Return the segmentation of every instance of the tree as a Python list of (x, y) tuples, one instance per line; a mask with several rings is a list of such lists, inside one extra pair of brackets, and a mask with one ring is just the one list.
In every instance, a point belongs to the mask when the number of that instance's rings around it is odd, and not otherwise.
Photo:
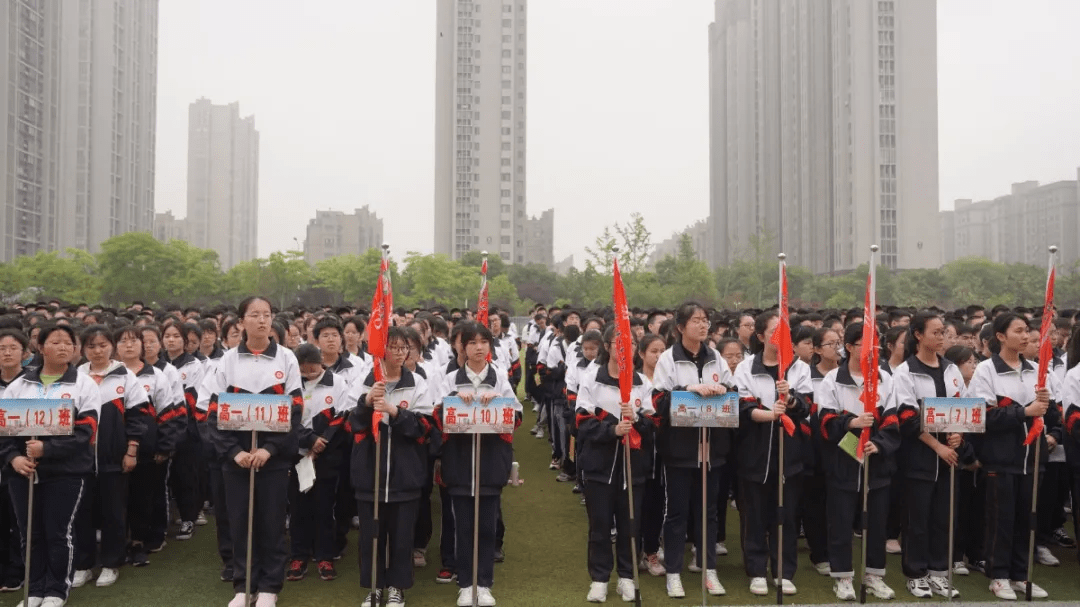
[(468, 268), (452, 260), (444, 254), (424, 255), (414, 252), (409, 252), (404, 260), (406, 265), (402, 273), (407, 289), (400, 297), (395, 290), (395, 302), (408, 307), (425, 307), (437, 304), (453, 307), (474, 306), (479, 296), (480, 282), (480, 267)]
[(98, 255), (98, 266), (103, 283), (102, 298), (105, 303), (112, 305), (121, 305), (135, 300), (156, 301), (162, 300), (169, 290), (167, 285), (176, 266), (165, 245), (146, 232), (130, 232), (106, 240), (101, 245), (101, 251)]
[[(488, 255), (488, 278), (491, 280), (506, 273), (508, 267), (500, 255), (496, 254)], [(462, 254), (458, 261), (458, 263), (467, 268), (475, 268), (478, 272), (482, 265), (483, 256), (481, 251), (471, 250)]]
[[(368, 306), (374, 293), (381, 264), (381, 249), (372, 248), (361, 255), (345, 255), (331, 258), (318, 262), (315, 266), (314, 278), (315, 284), (340, 297), (335, 303), (343, 302)], [(396, 295), (399, 287), (395, 279), (397, 272), (397, 263), (391, 260), (388, 267)]]
[(273, 252), (261, 266), (262, 276), (265, 281), (265, 293), (283, 309), (291, 305), (299, 292), (305, 290), (311, 285), (314, 273), (310, 265), (304, 259), (302, 251)]
[(674, 306), (684, 301), (693, 300), (708, 306), (716, 304), (719, 298), (713, 276), (705, 262), (698, 260), (689, 234), (684, 233), (680, 239), (678, 256), (669, 255), (657, 263), (656, 270), (657, 281)]
[(557, 295), (559, 278), (557, 274), (541, 264), (535, 264), (523, 265), (510, 265), (507, 269), (507, 276), (512, 284), (516, 287), (519, 298), (545, 304), (553, 303)]
[(645, 269), (645, 264), (652, 251), (651, 234), (645, 224), (643, 217), (640, 213), (632, 213), (630, 221), (624, 224), (617, 223), (612, 226), (606, 226), (601, 234), (595, 239), (594, 248), (589, 247), (585, 249), (594, 267), (602, 273), (611, 274), (615, 246), (619, 247), (618, 255), (620, 262), (620, 272), (627, 274), (632, 274)]
[(79, 249), (66, 249), (63, 256), (57, 251), (46, 252), (40, 251), (34, 255), (17, 257), (10, 265), (10, 272), (5, 282), (9, 280), (14, 293), (32, 291), (38, 299), (58, 299), (68, 302), (99, 302), (102, 296), (102, 283), (96, 258), (87, 252)]

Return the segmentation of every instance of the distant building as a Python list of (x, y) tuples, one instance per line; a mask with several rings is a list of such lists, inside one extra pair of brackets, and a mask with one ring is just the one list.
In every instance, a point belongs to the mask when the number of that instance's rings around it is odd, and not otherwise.
[(943, 263), (974, 256), (1001, 263), (1021, 263), (1042, 266), (1047, 263), (1048, 245), (1059, 246), (1058, 260), (1060, 267), (1068, 267), (1080, 260), (1080, 241), (1076, 238), (1080, 225), (1080, 169), (1077, 181), (1061, 181), (1044, 185), (1031, 181), (1013, 184), (1010, 194), (986, 201), (956, 200), (954, 210), (941, 212)]
[(554, 210), (549, 208), (538, 217), (528, 218), (525, 223), (525, 264), (540, 264), (550, 269), (554, 267), (553, 244), (554, 220), (553, 222)]
[(257, 257), (258, 221), (259, 135), (252, 116), (241, 118), (238, 103), (214, 106), (209, 99), (201, 98), (189, 106), (187, 206), (186, 222), (188, 241), (196, 247), (217, 250), (222, 268), (226, 270), (240, 263)]
[(554, 264), (553, 270), (557, 275), (565, 276), (574, 266), (574, 259), (573, 255), (571, 255), (561, 261)]
[(508, 263), (529, 263), (525, 233), (528, 224), (526, 207), (527, 81), (527, 0), (437, 0), (437, 11), (434, 223), (435, 229), (434, 252), (457, 259), (470, 250), (486, 250)]
[(162, 242), (167, 242), (171, 240), (187, 240), (186, 220), (178, 219), (174, 217), (171, 211), (165, 211), (167, 212), (155, 214), (154, 229), (153, 233), (155, 238)]
[(712, 262), (713, 256), (712, 227), (710, 218), (697, 222), (658, 244), (654, 248), (647, 261), (647, 266), (654, 269), (658, 262), (668, 256), (678, 257), (680, 245), (683, 235), (688, 234), (691, 238), (696, 259), (703, 261), (708, 264)]
[(97, 252), (103, 240), (131, 231), (151, 231), (154, 219), (154, 174), (156, 111), (158, 0), (11, 0), (4, 2), (0, 41), (4, 70), (0, 72), (0, 182), (0, 261), (9, 261), (18, 256), (73, 247)]
[(372, 248), (380, 248), (383, 243), (383, 220), (365, 206), (348, 215), (339, 211), (316, 211), (316, 217), (309, 221), (304, 248), (305, 258), (310, 264), (341, 255), (360, 255)]
[(709, 26), (710, 172), (714, 266), (725, 266), (749, 254), (751, 234), (769, 237), (772, 250), (786, 252), (789, 262), (820, 274), (849, 271), (868, 260), (870, 244), (881, 245), (881, 265), (896, 269), (936, 267), (941, 257), (938, 238), (938, 152), (936, 0), (715, 0), (715, 22)]

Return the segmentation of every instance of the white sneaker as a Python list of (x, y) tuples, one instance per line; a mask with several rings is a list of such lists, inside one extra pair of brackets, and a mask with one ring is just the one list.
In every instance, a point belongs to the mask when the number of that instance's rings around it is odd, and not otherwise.
[(604, 582), (597, 582), (595, 581), (590, 583), (590, 589), (586, 598), (587, 602), (602, 603), (606, 601), (608, 588), (608, 584)]
[(73, 588), (78, 588), (83, 586), (92, 579), (92, 570), (77, 570), (74, 575), (72, 585)]
[(831, 575), (831, 567), (830, 562), (826, 561), (825, 562), (814, 564), (814, 568), (818, 574), (823, 576), (827, 576)]
[[(460, 588), (457, 603), (457, 607), (471, 607), (473, 603), (473, 599), (472, 586), (467, 586), (469, 587)], [(362, 606), (366, 607), (370, 606)]]
[(66, 604), (65, 600), (58, 597), (46, 597), (41, 604), (41, 607), (62, 607)]
[(895, 592), (888, 586), (884, 582), (882, 577), (874, 574), (866, 574), (864, 577), (864, 583), (869, 593), (880, 599), (889, 600), (895, 598)]
[(112, 568), (103, 568), (96, 582), (96, 586), (101, 587), (109, 586), (116, 582), (118, 578), (118, 569)]
[(18, 603), (17, 607), (40, 607), (43, 605), (44, 599), (40, 597), (29, 597), (28, 604), (21, 601)]
[[(1048, 598), (1048, 593), (1037, 584), (1033, 583), (1031, 585), (1032, 593), (1032, 598), (1037, 599)], [(1026, 581), (1012, 581), (1010, 584), (1012, 590), (1016, 593), (1024, 594), (1026, 596)]]
[[(797, 590), (795, 586), (792, 581), (787, 579), (782, 579), (782, 594), (790, 596), (796, 594)], [(775, 586), (778, 582), (774, 577), (773, 581)]]
[(1004, 579), (993, 579), (988, 589), (1000, 600), (1016, 601), (1017, 597), (1008, 580)]
[(625, 602), (633, 602), (635, 598), (635, 589), (633, 580), (628, 578), (619, 578), (616, 589), (621, 599)]
[(666, 574), (666, 587), (667, 593), (670, 598), (685, 598), (685, 591), (682, 584), (680, 574)]
[(716, 569), (710, 569), (705, 571), (706, 581), (706, 589), (708, 593), (713, 596), (720, 596), (726, 594), (726, 591), (718, 579)]
[(953, 564), (953, 574), (958, 575), (966, 576), (970, 574), (970, 572), (966, 565), (963, 561), (958, 561)]
[(915, 598), (927, 598), (932, 597), (933, 593), (930, 587), (929, 580), (926, 576), (922, 578), (908, 579), (906, 584), (909, 591)]
[(838, 600), (845, 601), (853, 601), (857, 598), (853, 586), (853, 578), (849, 577), (843, 577), (841, 578), (836, 578), (834, 584), (834, 592)]
[(477, 602), (480, 607), (496, 607), (496, 602), (489, 588), (480, 586), (477, 590), (478, 599)]
[(895, 539), (889, 539), (886, 543), (886, 552), (889, 554), (902, 554), (902, 549), (901, 545), (899, 541)]
[(1040, 565), (1055, 567), (1060, 565), (1060, 561), (1053, 555), (1047, 547), (1038, 545), (1036, 547), (1036, 560)]
[(237, 593), (229, 603), (227, 607), (247, 607), (246, 597), (244, 593)]
[(718, 556), (724, 556), (729, 554), (728, 550), (725, 542), (717, 542), (715, 548), (715, 554)]
[(943, 597), (947, 597), (957, 598), (960, 594), (958, 590), (954, 587), (950, 587), (949, 581), (947, 577), (930, 575), (928, 580), (930, 589), (936, 594)]
[(258, 593), (257, 600), (254, 607), (276, 607), (277, 601), (277, 595), (272, 593)]
[(696, 563), (697, 556), (696, 547), (691, 545), (690, 550), (690, 558), (687, 564), (688, 570), (693, 573), (698, 573), (702, 571), (702, 567)]
[(763, 577), (756, 577), (751, 579), (749, 589), (752, 594), (760, 596), (764, 596), (768, 594), (768, 589), (766, 579)]

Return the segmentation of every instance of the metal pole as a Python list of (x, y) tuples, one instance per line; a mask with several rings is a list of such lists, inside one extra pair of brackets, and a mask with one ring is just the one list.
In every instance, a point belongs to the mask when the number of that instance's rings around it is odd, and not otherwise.
[[(245, 566), (245, 604), (251, 604), (251, 585), (253, 529), (254, 505), (255, 481), (255, 476), (256, 470), (252, 462), (249, 468), (249, 485), (248, 502), (247, 525), (246, 547)], [(257, 430), (251, 430), (251, 452), (253, 455), (257, 448)]]
[(776, 586), (776, 597), (777, 605), (783, 605), (783, 598), (782, 585), (784, 580), (783, 575), (784, 494), (785, 482), (784, 472), (785, 466), (785, 451), (784, 428), (782, 423), (777, 427), (779, 437), (778, 456), (778, 476), (777, 480), (778, 488), (777, 509), (776, 513), (777, 519), (777, 558), (775, 569), (777, 573)]
[(472, 567), (472, 587), (473, 607), (478, 607), (478, 555), (480, 496), (480, 465), (481, 435), (478, 433), (473, 434), (474, 440), (473, 483), (474, 501)]
[(863, 486), (862, 505), (861, 528), (862, 532), (861, 545), (861, 562), (860, 589), (860, 603), (865, 604), (867, 591), (865, 580), (867, 564), (868, 520), (868, 494), (870, 458), (870, 454), (864, 454), (863, 465)]
[[(375, 447), (375, 467), (373, 499), (373, 525), (374, 529), (372, 541), (370, 571), (373, 592), (376, 592), (377, 602), (382, 605), (382, 593), (379, 585), (378, 568), (378, 545), (381, 534), (379, 487), (381, 483), (381, 443), (377, 438), (374, 443)], [(373, 436), (377, 429), (373, 427)]]
[(631, 555), (634, 566), (632, 566), (634, 587), (634, 601), (635, 607), (641, 607), (641, 597), (640, 590), (639, 573), (636, 561), (638, 557), (637, 546), (637, 528), (635, 520), (635, 514), (633, 490), (632, 486), (633, 482), (631, 460), (631, 450), (628, 439), (625, 436), (623, 441), (624, 449), (625, 475), (629, 505), (629, 528)]
[(953, 598), (953, 566), (954, 558), (953, 554), (954, 548), (954, 534), (955, 500), (955, 466), (950, 466), (950, 493), (949, 516), (948, 545), (948, 565), (949, 601), (952, 602)]
[(1025, 587), (1025, 599), (1029, 602), (1033, 600), (1032, 593), (1032, 573), (1034, 560), (1035, 540), (1037, 525), (1037, 508), (1039, 481), (1040, 456), (1042, 437), (1040, 436), (1035, 439), (1034, 454), (1034, 461), (1033, 484), (1030, 516), (1029, 523), (1029, 544), (1027, 573)]
[[(31, 548), (33, 532), (33, 510), (34, 486), (36, 478), (36, 470), (32, 470), (28, 476), (28, 503), (25, 538), (26, 542), (24, 566), (24, 605), (29, 605), (30, 580), (31, 566)], [(31, 440), (37, 440), (37, 437), (31, 437)], [(32, 463), (35, 458), (28, 458)]]
[(703, 426), (700, 430), (701, 460), (701, 546), (697, 556), (700, 560), (701, 572), (702, 607), (707, 607), (707, 557), (706, 552), (709, 548), (707, 533), (707, 470), (709, 459), (709, 429)]

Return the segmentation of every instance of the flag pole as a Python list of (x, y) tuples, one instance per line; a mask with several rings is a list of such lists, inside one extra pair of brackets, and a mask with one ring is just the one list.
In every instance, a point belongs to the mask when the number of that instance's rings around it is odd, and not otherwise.
[[(474, 499), (472, 551), (472, 607), (478, 607), (478, 557), (480, 494), (480, 468), (481, 436), (478, 432), (473, 437), (473, 487)], [(487, 325), (487, 308), (482, 293), (478, 301), (477, 320), (483, 319), (482, 325)], [(482, 279), (481, 291), (483, 291), (486, 281), (486, 271), (488, 251), (482, 251), (484, 273)]]
[[(371, 576), (372, 588), (376, 595), (376, 602), (381, 606), (386, 598), (379, 587), (378, 544), (381, 533), (381, 527), (379, 501), (379, 487), (381, 483), (381, 442), (379, 438), (378, 428), (373, 426), (381, 423), (381, 419), (376, 419), (373, 411), (373, 424), (372, 433), (375, 445), (375, 464), (373, 500), (373, 524), (374, 530), (371, 551)], [(382, 303), (378, 310), (373, 309), (371, 313), (381, 315), (381, 324), (385, 325), (389, 321), (385, 306), (384, 292), (375, 294)], [(373, 357), (373, 372), (377, 381), (382, 381), (382, 357)], [(382, 267), (388, 260), (389, 244), (383, 244), (380, 268), (380, 279), (382, 278)], [(375, 289), (385, 291), (383, 280), (378, 280)]]
[[(860, 603), (865, 604), (867, 591), (865, 579), (867, 566), (868, 519), (868, 505), (870, 454), (863, 452), (862, 471), (863, 475), (861, 528), (862, 532), (861, 547)], [(864, 322), (876, 322), (876, 257), (879, 250), (879, 246), (875, 244), (870, 247), (871, 253), (869, 265), (870, 284), (874, 286), (869, 295), (869, 318), (864, 319)], [(867, 344), (863, 341), (862, 348), (873, 347), (873, 344)], [(864, 385), (868, 378), (863, 377)], [(876, 333), (876, 326), (873, 331)]]
[[(777, 520), (777, 558), (775, 569), (777, 573), (776, 586), (776, 605), (783, 605), (783, 538), (785, 474), (785, 431), (784, 426), (781, 422), (777, 425), (778, 439), (778, 491), (776, 516)], [(786, 278), (786, 254), (781, 252), (778, 256), (778, 301), (780, 306), (787, 306), (784, 296), (784, 282)], [(778, 379), (781, 380), (785, 378), (786, 369), (780, 368), (778, 372)], [(778, 395), (786, 404), (788, 397), (788, 392)], [(788, 310), (779, 310), (782, 320)]]
[[(1025, 584), (1025, 600), (1029, 602), (1033, 601), (1032, 588), (1032, 573), (1034, 562), (1035, 541), (1037, 525), (1037, 508), (1042, 436), (1036, 436), (1034, 442), (1033, 487), (1029, 522), (1029, 542), (1027, 574)], [(1044, 305), (1044, 316), (1052, 313), (1053, 284), (1051, 280), (1054, 273), (1056, 255), (1058, 250), (1058, 246), (1052, 245), (1048, 247), (1049, 254), (1047, 292), (1045, 301), (1052, 305)], [(1037, 388), (1046, 388), (1045, 376), (1038, 379)], [(1050, 360), (1044, 361), (1040, 360), (1040, 371), (1044, 365), (1048, 366)], [(1040, 341), (1048, 339), (1048, 335), (1040, 335)], [(1043, 322), (1045, 327), (1047, 319), (1043, 318)]]
[[(36, 480), (36, 468), (27, 475), (28, 483), (27, 513), (26, 530), (25, 535), (26, 541), (24, 567), (24, 600), (23, 605), (30, 605), (30, 596), (31, 550), (33, 533), (34, 487)], [(36, 459), (27, 457), (31, 462), (36, 463)], [(32, 436), (29, 440), (37, 440), (38, 436)]]

